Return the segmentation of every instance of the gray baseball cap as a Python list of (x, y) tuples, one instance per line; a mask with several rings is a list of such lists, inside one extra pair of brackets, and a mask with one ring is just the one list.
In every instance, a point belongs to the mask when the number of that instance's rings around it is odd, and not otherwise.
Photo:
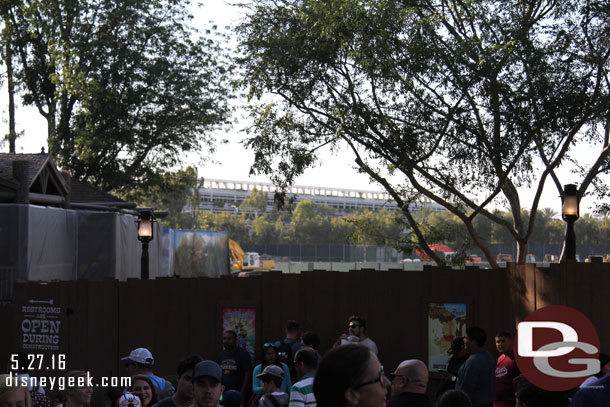
[(193, 374), (192, 379), (194, 381), (198, 378), (203, 376), (207, 376), (211, 377), (220, 382), (222, 377), (222, 370), (219, 365), (215, 362), (210, 360), (205, 360), (196, 364), (193, 370)]
[(276, 365), (268, 365), (262, 372), (255, 377), (260, 378), (264, 376), (273, 376), (282, 379), (284, 379), (284, 373), (283, 369)]

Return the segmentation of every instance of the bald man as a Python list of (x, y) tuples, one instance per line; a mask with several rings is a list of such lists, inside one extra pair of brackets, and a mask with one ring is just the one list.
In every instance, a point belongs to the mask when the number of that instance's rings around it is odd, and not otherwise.
[(390, 374), (392, 391), (392, 399), (387, 403), (387, 407), (434, 407), (434, 405), (426, 395), (426, 390), (428, 382), (428, 370), (426, 365), (420, 360), (412, 359), (414, 360), (406, 360), (400, 363), (395, 372)]

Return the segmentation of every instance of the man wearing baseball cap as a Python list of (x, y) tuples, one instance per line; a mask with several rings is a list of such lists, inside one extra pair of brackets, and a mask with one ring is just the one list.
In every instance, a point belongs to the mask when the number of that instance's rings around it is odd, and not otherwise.
[(256, 377), (261, 379), (263, 390), (265, 394), (259, 399), (258, 406), (261, 407), (274, 407), (287, 406), (289, 403), (289, 395), (280, 390), (284, 377), (284, 373), (283, 369), (276, 365), (269, 365)]
[(220, 367), (216, 362), (209, 360), (205, 360), (196, 364), (193, 370), (193, 391), (194, 405), (197, 407), (220, 407), (220, 397), (224, 391), (224, 387), (221, 382), (222, 376), (222, 371)]
[(131, 376), (138, 374), (146, 375), (150, 378), (155, 388), (157, 397), (160, 400), (170, 397), (176, 392), (172, 384), (166, 380), (153, 374), (154, 359), (150, 351), (145, 348), (138, 348), (133, 350), (132, 350), (128, 356), (121, 358), (121, 360), (126, 361), (125, 365), (127, 373)]

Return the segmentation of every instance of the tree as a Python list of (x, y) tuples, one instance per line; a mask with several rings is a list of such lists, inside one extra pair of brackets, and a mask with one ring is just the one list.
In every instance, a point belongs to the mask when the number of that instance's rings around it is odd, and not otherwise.
[(267, 193), (261, 190), (254, 188), (251, 192), (242, 202), (239, 207), (242, 212), (254, 213), (255, 217), (258, 217), (259, 213), (265, 213), (267, 206)]
[(253, 222), (253, 241), (259, 244), (275, 244), (280, 243), (278, 240), (278, 234), (276, 228), (276, 223), (268, 214), (263, 214), (255, 219)]
[(296, 206), (293, 213), (290, 225), (290, 229), (293, 242), (301, 244), (324, 244), (329, 243), (330, 231), (330, 216), (326, 215), (329, 209), (323, 205), (319, 205), (308, 199), (299, 202)]
[(161, 175), (160, 182), (133, 190), (123, 195), (127, 200), (135, 202), (142, 207), (150, 207), (156, 210), (169, 212), (167, 217), (162, 220), (165, 226), (170, 228), (185, 229), (194, 229), (197, 225), (197, 213), (199, 202), (199, 197), (198, 190), (200, 186), (197, 176), (197, 169), (192, 167), (188, 167), (183, 170), (182, 169), (175, 172), (168, 172)]
[(0, 53), (6, 66), (6, 71), (8, 98), (9, 131), (5, 138), (8, 142), (9, 146), (9, 153), (16, 153), (16, 140), (18, 136), (15, 123), (15, 78), (13, 64), (13, 49), (12, 44), (13, 28), (10, 19), (10, 12), (11, 8), (16, 7), (17, 3), (12, 0), (5, 0), (0, 5), (0, 10), (4, 25), (2, 32), (2, 47), (0, 47)]
[(579, 243), (585, 245), (596, 245), (600, 243), (600, 239), (599, 238), (601, 234), (600, 231), (601, 222), (592, 215), (588, 213), (581, 216), (578, 222), (578, 231), (580, 239), (579, 238)]
[(545, 208), (541, 211), (539, 211), (536, 217), (534, 232), (532, 233), (531, 240), (532, 242), (549, 244), (550, 243), (561, 243), (565, 235), (564, 230), (565, 226), (560, 218), (558, 218), (559, 214), (551, 208)]
[[(419, 244), (431, 258), (441, 261), (428, 247), (425, 236), (411, 214), (412, 204), (423, 196), (443, 206), (462, 221), (473, 242), (483, 251), (492, 266), (498, 266), (485, 238), (478, 234), (473, 222), (478, 217), (485, 217), (503, 229), (518, 246), (518, 263), (524, 263), (543, 187), (549, 176), (560, 194), (564, 191), (556, 169), (572, 160), (571, 151), (576, 144), (586, 142), (597, 145), (594, 162), (581, 170), (580, 198), (591, 188), (602, 192), (600, 174), (609, 171), (610, 114), (608, 64), (610, 53), (610, 17), (606, 3), (590, 0), (545, 0), (519, 1), (487, 0), (472, 2), (445, 0), (394, 1), (382, 0), (277, 0), (257, 2), (239, 29), (245, 84), (253, 101), (254, 122), (248, 144), (257, 152), (253, 171), (271, 174), (278, 185), (284, 188), (315, 161), (315, 152), (323, 146), (348, 145), (360, 170), (384, 187), (397, 203)], [(519, 187), (532, 187), (536, 194), (527, 211), (534, 215), (524, 219)], [(506, 206), (511, 218), (499, 217), (491, 208), (493, 204)]]
[(209, 131), (226, 122), (229, 111), (229, 66), (219, 41), (210, 30), (202, 37), (188, 27), (189, 17), (184, 1), (162, 0), (140, 0), (117, 2), (101, 0), (26, 0), (10, 10), (14, 52), (19, 62), (15, 72), (23, 85), (23, 103), (35, 105), (47, 121), (49, 152), (60, 166), (70, 170), (73, 176), (90, 182), (104, 190), (128, 190), (136, 185), (157, 181), (160, 171), (180, 163), (183, 152), (198, 151), (213, 144)]
[(249, 226), (245, 215), (238, 215), (230, 213), (223, 213), (201, 212), (198, 215), (198, 228), (202, 230), (219, 231), (224, 231), (228, 232), (228, 238), (232, 239), (241, 244), (245, 244), (250, 243), (250, 239)]
[(397, 212), (390, 210), (382, 209), (377, 211), (365, 210), (358, 211), (345, 217), (346, 222), (352, 225), (356, 229), (351, 235), (349, 241), (352, 243), (359, 244), (385, 246), (403, 246), (405, 239), (403, 232), (403, 224), (400, 219), (397, 219)]
[(347, 221), (345, 217), (333, 217), (330, 221), (330, 244), (350, 244), (354, 239), (358, 232), (357, 226), (352, 222)]

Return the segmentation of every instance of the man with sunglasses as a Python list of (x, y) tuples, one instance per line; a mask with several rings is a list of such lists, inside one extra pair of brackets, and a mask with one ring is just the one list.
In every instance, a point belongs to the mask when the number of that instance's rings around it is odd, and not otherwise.
[(366, 320), (359, 316), (353, 315), (348, 318), (348, 334), (342, 334), (337, 340), (334, 345), (334, 347), (350, 343), (356, 343), (366, 347), (376, 355), (378, 355), (378, 349), (375, 342), (366, 335)]
[(419, 360), (414, 359), (412, 360), (406, 360), (400, 363), (395, 372), (390, 374), (391, 379), (392, 399), (387, 403), (387, 407), (434, 407), (434, 403), (425, 395), (429, 377), (428, 370), (425, 364)]

